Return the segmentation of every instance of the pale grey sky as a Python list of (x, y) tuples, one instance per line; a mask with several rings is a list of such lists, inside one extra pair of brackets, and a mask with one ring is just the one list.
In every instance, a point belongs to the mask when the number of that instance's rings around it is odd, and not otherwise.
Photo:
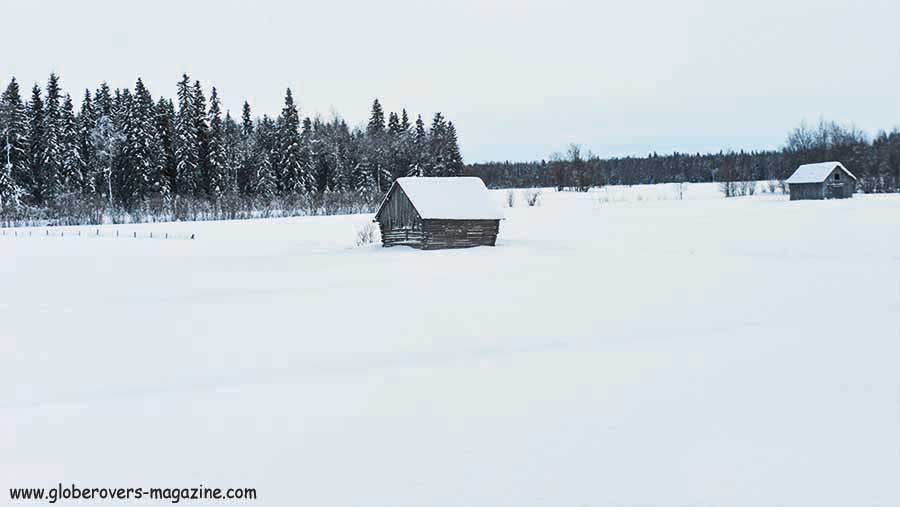
[(389, 111), (404, 107), (427, 118), (438, 109), (457, 124), (466, 161), (540, 159), (574, 141), (603, 156), (663, 152), (776, 147), (803, 118), (813, 122), (821, 117), (854, 124), (870, 133), (900, 125), (900, 2), (835, 0), (680, 1), (482, 0), (204, 1), (2, 0), (0, 31), (0, 87), (14, 74), (25, 89), (54, 71), (61, 75), (63, 87), (77, 97), (104, 79), (114, 87), (131, 86), (140, 75), (154, 94), (172, 97), (181, 72), (218, 88), (226, 107), (236, 112), (246, 98), (257, 113), (278, 114), (286, 87), (291, 86), (304, 114), (329, 116), (335, 110), (352, 124), (364, 123), (372, 98), (379, 97)]

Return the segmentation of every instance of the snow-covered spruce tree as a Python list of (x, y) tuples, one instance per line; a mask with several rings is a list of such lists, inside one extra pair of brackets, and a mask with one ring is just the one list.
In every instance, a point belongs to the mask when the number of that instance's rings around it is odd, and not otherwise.
[(209, 131), (205, 97), (200, 83), (198, 80), (194, 82), (192, 93), (195, 115), (195, 126), (198, 143), (199, 152), (198, 165), (200, 177), (199, 186), (197, 193), (198, 197), (205, 198), (210, 196), (209, 151)]
[(200, 142), (198, 136), (195, 103), (188, 75), (184, 74), (182, 79), (177, 86), (177, 91), (179, 107), (174, 126), (174, 136), (173, 141), (176, 167), (175, 172), (175, 180), (176, 184), (173, 193), (177, 196), (192, 196), (197, 193), (200, 167)]
[(352, 177), (352, 186), (350, 190), (357, 193), (365, 195), (372, 195), (378, 188), (376, 173), (371, 164), (371, 155), (372, 149), (370, 145), (370, 139), (363, 131), (355, 130), (351, 138), (351, 156), (353, 163), (351, 171)]
[(415, 124), (415, 129), (411, 136), (410, 145), (411, 156), (410, 159), (410, 166), (407, 172), (407, 176), (431, 176), (428, 136), (421, 115), (418, 115)]
[(140, 78), (136, 82), (133, 96), (126, 88), (123, 93), (123, 104), (126, 109), (123, 132), (125, 143), (123, 147), (122, 168), (119, 172), (118, 199), (121, 206), (127, 210), (135, 209), (148, 197), (153, 196), (157, 207), (161, 202), (160, 176), (162, 165), (161, 155), (163, 154), (156, 123), (156, 114), (153, 99)]
[(41, 89), (36, 83), (32, 89), (31, 97), (26, 107), (28, 126), (26, 141), (27, 149), (28, 168), (22, 176), (24, 184), (23, 188), (29, 204), (40, 207), (45, 204), (44, 188), (45, 188), (43, 169), (44, 144), (44, 108)]
[(9, 141), (11, 126), (6, 125), (10, 119), (5, 107), (4, 100), (0, 100), (0, 139), (2, 141), (4, 149), (2, 153), (4, 155), (0, 160), (0, 223), (18, 208), (20, 191), (13, 177), (12, 170), (13, 166), (10, 155), (12, 147)]
[(51, 74), (48, 82), (44, 107), (44, 125), (43, 152), (41, 156), (41, 167), (43, 174), (43, 185), (42, 194), (47, 201), (51, 201), (62, 192), (63, 154), (64, 149), (63, 144), (61, 94), (59, 84), (59, 77), (55, 74)]
[(300, 125), (298, 112), (292, 96), (291, 89), (286, 90), (285, 103), (278, 124), (276, 151), (276, 160), (278, 168), (278, 174), (282, 180), (281, 189), (285, 195), (294, 195), (303, 193), (312, 184), (307, 179), (308, 174), (303, 159), (301, 135), (299, 129)]
[(366, 157), (364, 165), (372, 174), (375, 184), (374, 188), (382, 191), (387, 189), (392, 182), (392, 177), (387, 159), (389, 150), (384, 111), (377, 97), (373, 102), (366, 130)]
[(407, 112), (405, 108), (403, 108), (401, 114), (401, 122), (400, 127), (401, 131), (410, 132), (411, 126)]
[(331, 189), (340, 192), (345, 192), (353, 188), (353, 177), (352, 172), (353, 164), (350, 155), (351, 133), (345, 121), (335, 118), (332, 123), (333, 125), (333, 136), (329, 141), (329, 155), (332, 160), (333, 181)]
[[(23, 193), (29, 167), (27, 139), (28, 135), (28, 126), (26, 110), (21, 98), (19, 86), (14, 76), (0, 98), (0, 163), (6, 170), (11, 181), (8, 185), (15, 188), (16, 203)], [(9, 196), (13, 192), (7, 191), (7, 203), (11, 203)]]
[(447, 126), (447, 132), (445, 148), (447, 153), (447, 176), (463, 176), (464, 164), (458, 143), (456, 128), (451, 120)]
[(409, 122), (405, 108), (402, 112), (402, 118), (395, 113), (391, 113), (389, 117), (387, 137), (388, 135), (388, 148), (389, 150), (387, 159), (392, 181), (397, 178), (407, 175), (411, 164), (409, 159), (410, 151), (410, 141)]
[(313, 124), (309, 117), (305, 117), (302, 123), (300, 139), (301, 146), (300, 159), (300, 178), (304, 193), (315, 193), (317, 190), (317, 170), (314, 159), (315, 153), (314, 145), (316, 141), (313, 129)]
[(207, 165), (208, 190), (210, 199), (214, 202), (219, 202), (227, 192), (227, 165), (225, 143), (225, 134), (218, 94), (216, 88), (213, 86), (210, 99), (210, 108), (208, 116), (209, 126), (207, 145), (208, 160)]
[(91, 137), (97, 123), (97, 112), (89, 90), (86, 89), (77, 118), (77, 149), (83, 165), (82, 184), (80, 191), (85, 199), (93, 199), (102, 187), (102, 173), (97, 162)]
[(62, 135), (61, 141), (62, 155), (61, 187), (63, 194), (70, 196), (69, 198), (81, 200), (81, 196), (84, 185), (85, 166), (80, 149), (79, 126), (75, 115), (73, 102), (71, 96), (66, 93), (61, 113)]
[(244, 195), (253, 195), (256, 191), (255, 185), (256, 181), (255, 174), (255, 151), (254, 147), (255, 141), (255, 131), (249, 103), (245, 101), (242, 108), (238, 154), (237, 181), (238, 191)]
[(432, 174), (434, 176), (449, 176), (449, 171), (448, 165), (449, 153), (447, 146), (447, 124), (441, 112), (436, 112), (433, 118), (429, 134), (430, 141), (429, 145), (430, 163)]
[(231, 115), (227, 110), (223, 121), (224, 129), (224, 138), (226, 169), (226, 192), (231, 198), (235, 198), (239, 195), (238, 176), (240, 165), (241, 128)]
[(164, 205), (168, 208), (172, 207), (177, 177), (177, 167), (175, 153), (175, 130), (176, 116), (174, 104), (170, 99), (159, 98), (155, 108), (155, 120), (161, 153), (160, 154), (160, 171), (153, 183), (158, 189)]
[(302, 135), (305, 149), (306, 156), (307, 172), (312, 176), (313, 184), (310, 191), (316, 193), (323, 193), (327, 191), (331, 177), (331, 171), (323, 140), (327, 134), (325, 127), (320, 118), (317, 118), (313, 121), (308, 117), (304, 119)]
[(276, 179), (275, 162), (278, 131), (275, 121), (264, 115), (255, 128), (255, 138), (253, 158), (258, 161), (255, 170), (254, 181), (250, 184), (254, 189), (254, 193), (258, 203), (267, 207), (278, 193), (279, 187)]
[(105, 116), (111, 119), (112, 117), (112, 109), (113, 101), (111, 91), (109, 85), (104, 81), (97, 90), (96, 90), (93, 103), (94, 103), (95, 113), (98, 121), (100, 117)]
[(7, 162), (3, 162), (0, 166), (0, 219), (17, 208), (19, 203), (20, 191), (12, 175), (12, 165)]

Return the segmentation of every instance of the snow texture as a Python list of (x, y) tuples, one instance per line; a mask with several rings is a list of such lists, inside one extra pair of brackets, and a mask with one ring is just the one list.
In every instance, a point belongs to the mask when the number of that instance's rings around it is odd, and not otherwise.
[(413, 204), (422, 219), (455, 219), (459, 220), (504, 219), (503, 214), (480, 178), (476, 177), (403, 177), (396, 180), (394, 185), (399, 185)]
[(857, 178), (839, 162), (833, 161), (831, 162), (825, 162), (801, 165), (785, 182), (789, 184), (820, 183), (825, 181), (826, 179), (836, 167), (839, 167), (855, 180)]
[[(103, 227), (122, 230), (122, 238), (0, 237), (0, 489), (75, 482), (86, 487), (257, 487), (260, 506), (806, 506), (827, 507), (900, 505), (900, 203), (899, 195), (855, 195), (853, 199), (791, 202), (783, 195), (722, 199), (715, 185), (690, 185), (682, 202), (671, 185), (618, 187), (586, 193), (544, 191), (540, 206), (507, 208), (497, 247), (445, 251), (353, 246), (356, 228), (370, 223), (371, 215)], [(198, 235), (196, 240), (123, 239), (131, 231)]]

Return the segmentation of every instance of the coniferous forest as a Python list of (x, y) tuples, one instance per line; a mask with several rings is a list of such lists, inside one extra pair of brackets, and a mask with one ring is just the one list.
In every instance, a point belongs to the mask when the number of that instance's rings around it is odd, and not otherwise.
[[(732, 151), (707, 154), (676, 153), (664, 155), (652, 154), (646, 157), (630, 157), (603, 159), (582, 151), (579, 145), (571, 145), (565, 154), (554, 154), (547, 160), (528, 162), (496, 162), (471, 164), (466, 173), (480, 176), (488, 186), (495, 188), (534, 187), (555, 187), (559, 189), (586, 190), (592, 187), (614, 184), (626, 185), (681, 182), (740, 182), (764, 180), (783, 182), (800, 164), (835, 160), (841, 162), (858, 177), (858, 191), (867, 193), (900, 192), (900, 131), (880, 132), (871, 141), (860, 129), (820, 120), (816, 126), (800, 125), (789, 134), (782, 149), (765, 151)], [(727, 197), (729, 186), (723, 185)]]
[(256, 117), (246, 101), (237, 119), (222, 109), (218, 90), (212, 86), (208, 98), (201, 84), (184, 75), (178, 83), (176, 98), (155, 98), (139, 78), (132, 89), (112, 89), (104, 83), (95, 90), (85, 90), (77, 108), (73, 97), (62, 90), (58, 75), (51, 75), (44, 88), (35, 84), (28, 94), (13, 77), (0, 98), (0, 221), (4, 224), (88, 224), (129, 221), (219, 219), (370, 211), (397, 177), (409, 175), (446, 176), (461, 175), (464, 168), (453, 123), (437, 112), (427, 125), (420, 116), (411, 119), (406, 110), (386, 113), (376, 98), (367, 126), (351, 129), (343, 119), (301, 118), (290, 88), (286, 91), (282, 112), (276, 117)]
[(376, 98), (367, 125), (353, 129), (342, 119), (301, 118), (290, 88), (286, 91), (283, 109), (277, 117), (255, 116), (246, 101), (238, 118), (223, 110), (217, 89), (212, 86), (208, 99), (200, 82), (183, 75), (174, 98), (154, 98), (139, 78), (132, 89), (112, 89), (104, 83), (95, 90), (85, 90), (77, 108), (74, 99), (62, 90), (58, 75), (51, 75), (43, 89), (37, 84), (26, 94), (13, 77), (0, 98), (0, 225), (57, 224), (63, 225), (172, 220), (195, 220), (370, 212), (396, 177), (476, 175), (492, 188), (541, 187), (581, 190), (611, 184), (645, 184), (675, 182), (726, 182), (785, 179), (801, 163), (839, 159), (859, 178), (857, 190), (868, 193), (900, 191), (900, 131), (880, 132), (871, 140), (861, 130), (823, 121), (812, 127), (803, 124), (789, 134), (781, 150), (657, 155), (602, 159), (571, 145), (567, 152), (536, 162), (493, 162), (464, 165), (454, 125), (437, 112), (427, 126), (420, 114), (413, 120), (406, 111), (386, 113)]

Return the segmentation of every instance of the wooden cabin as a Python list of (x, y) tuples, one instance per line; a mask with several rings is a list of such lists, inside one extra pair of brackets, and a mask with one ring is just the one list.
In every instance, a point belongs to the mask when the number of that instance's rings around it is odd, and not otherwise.
[(462, 248), (480, 246), (495, 246), (499, 228), (499, 223), (503, 218), (498, 206), (480, 178), (474, 177), (406, 177), (395, 180), (376, 213), (374, 220), (379, 224), (383, 247), (402, 245), (422, 249)]
[(818, 163), (801, 165), (786, 181), (789, 186), (790, 200), (849, 198), (853, 195), (857, 181), (856, 177), (839, 162), (824, 162)]

